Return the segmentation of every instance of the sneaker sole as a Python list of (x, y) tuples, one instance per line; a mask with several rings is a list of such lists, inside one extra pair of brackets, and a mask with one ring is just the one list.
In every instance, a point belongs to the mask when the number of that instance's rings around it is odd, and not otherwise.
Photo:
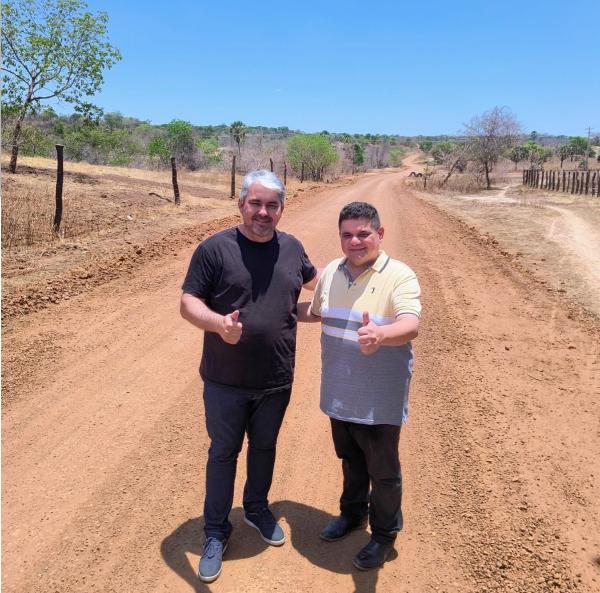
[(340, 537), (332, 538), (324, 536), (322, 533), (318, 535), (323, 541), (332, 542), (339, 541), (345, 538), (354, 531), (366, 528), (367, 522), (360, 524), (353, 527), (347, 531), (342, 535)]
[(269, 544), (273, 546), (280, 546), (284, 544), (286, 540), (285, 535), (284, 535), (283, 539), (279, 540), (271, 540), (265, 537), (260, 530), (258, 526), (253, 523), (244, 516), (244, 522), (251, 527), (257, 530), (264, 541)]
[[(198, 573), (198, 577), (201, 581), (206, 583), (210, 583), (216, 580), (220, 575), (222, 571), (222, 565), (218, 572), (214, 575), (210, 576), (202, 576), (199, 571)], [(228, 545), (228, 543), (226, 543), (223, 548), (223, 555), (224, 555)]]

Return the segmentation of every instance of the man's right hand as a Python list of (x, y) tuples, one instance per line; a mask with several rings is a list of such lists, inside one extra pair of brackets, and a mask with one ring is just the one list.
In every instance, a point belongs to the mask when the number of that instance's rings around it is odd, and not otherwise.
[(222, 326), (219, 332), (219, 334), (226, 343), (234, 345), (238, 343), (241, 337), (242, 331), (242, 323), (238, 321), (239, 315), (240, 313), (238, 309), (233, 312), (222, 317)]

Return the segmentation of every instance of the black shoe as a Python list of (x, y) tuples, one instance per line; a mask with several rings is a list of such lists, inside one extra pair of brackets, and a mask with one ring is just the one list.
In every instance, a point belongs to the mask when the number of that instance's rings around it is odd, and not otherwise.
[(361, 570), (368, 570), (379, 567), (384, 564), (393, 547), (393, 544), (383, 544), (371, 539), (367, 545), (359, 552), (353, 560), (353, 563), (355, 567)]
[(348, 535), (351, 531), (365, 527), (368, 519), (364, 517), (356, 521), (341, 515), (328, 523), (320, 534), (320, 538), (326, 541), (336, 541), (341, 539)]

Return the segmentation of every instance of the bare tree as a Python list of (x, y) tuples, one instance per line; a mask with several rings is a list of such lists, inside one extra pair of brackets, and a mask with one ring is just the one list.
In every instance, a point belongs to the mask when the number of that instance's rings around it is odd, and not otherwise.
[(465, 133), (469, 140), (471, 158), (481, 166), (485, 174), (487, 190), (491, 188), (490, 174), (495, 164), (503, 153), (512, 147), (517, 142), (520, 132), (520, 126), (513, 114), (505, 107), (496, 107), (472, 118), (469, 123), (465, 125)]

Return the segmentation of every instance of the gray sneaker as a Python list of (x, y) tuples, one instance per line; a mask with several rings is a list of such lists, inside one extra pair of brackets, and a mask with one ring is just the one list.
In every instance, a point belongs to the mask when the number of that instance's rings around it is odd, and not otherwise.
[(199, 563), (198, 576), (201, 581), (209, 583), (217, 579), (221, 572), (222, 568), (222, 562), (223, 556), (228, 544), (228, 540), (222, 541), (214, 537), (209, 537), (206, 541), (204, 545), (201, 558)]
[(245, 523), (258, 530), (263, 540), (270, 545), (277, 546), (283, 545), (286, 539), (283, 531), (274, 518), (268, 507), (257, 512), (247, 512), (244, 519)]

